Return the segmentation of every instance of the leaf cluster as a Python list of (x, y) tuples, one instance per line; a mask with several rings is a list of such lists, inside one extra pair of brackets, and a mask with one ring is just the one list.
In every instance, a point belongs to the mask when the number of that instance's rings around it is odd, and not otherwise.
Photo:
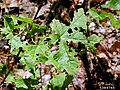
[[(102, 38), (94, 34), (88, 37), (87, 38), (81, 30), (81, 29), (85, 29), (87, 33), (87, 22), (89, 21), (87, 16), (85, 16), (84, 11), (81, 7), (78, 11), (74, 13), (74, 17), (69, 26), (67, 26), (59, 21), (59, 20), (54, 19), (52, 22), (51, 29), (46, 26), (40, 26), (30, 19), (22, 16), (18, 17), (14, 16), (5, 16), (4, 18), (4, 22), (5, 28), (1, 29), (2, 34), (6, 35), (6, 37), (5, 38), (9, 40), (9, 45), (11, 46), (10, 51), (13, 55), (17, 55), (17, 53), (19, 50), (19, 48), (22, 48), (24, 52), (20, 53), (20, 58), (19, 63), (23, 65), (26, 71), (30, 72), (31, 73), (28, 77), (24, 78), (20, 76), (17, 78), (14, 76), (12, 76), (13, 73), (9, 75), (7, 79), (8, 83), (13, 82), (15, 83), (17, 89), (21, 89), (21, 88), (33, 90), (32, 88), (36, 87), (36, 85), (38, 85), (37, 79), (40, 75), (39, 69), (37, 65), (40, 63), (53, 66), (52, 68), (57, 70), (56, 74), (51, 76), (54, 77), (50, 80), (49, 85), (47, 85), (44, 89), (44, 90), (48, 89), (50, 87), (54, 90), (64, 90), (71, 82), (74, 75), (76, 74), (80, 67), (79, 66), (79, 61), (76, 57), (77, 53), (74, 48), (70, 48), (68, 45), (69, 42), (80, 43), (84, 45), (85, 46), (85, 50), (89, 50), (90, 51), (95, 52), (95, 47), (93, 46), (97, 43), (99, 43)], [(53, 46), (57, 46), (57, 49), (53, 50), (51, 48), (55, 47)], [(23, 41), (22, 38), (25, 33), (25, 38)], [(35, 36), (39, 34), (41, 33), (41, 35), (40, 36)], [(34, 40), (36, 37), (39, 39), (35, 40)], [(50, 33), (48, 33), (44, 31), (48, 31)], [(75, 27), (76, 28), (78, 29), (76, 31)], [(71, 33), (68, 31), (71, 30)], [(29, 39), (34, 41), (28, 41), (30, 40)], [(20, 70), (17, 71), (20, 72)]]

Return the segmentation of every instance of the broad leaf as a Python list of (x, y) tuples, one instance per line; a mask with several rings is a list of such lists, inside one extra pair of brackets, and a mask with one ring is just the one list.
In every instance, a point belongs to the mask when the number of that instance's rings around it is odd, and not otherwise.
[(67, 74), (74, 75), (76, 73), (79, 68), (78, 63), (79, 63), (75, 57), (76, 53), (73, 49), (70, 53), (69, 50), (69, 48), (67, 46), (65, 42), (61, 41), (60, 43), (58, 52), (55, 54), (54, 58), (57, 62), (58, 60), (58, 64), (59, 63), (57, 68), (62, 71), (65, 70), (69, 73)]
[(82, 27), (83, 29), (87, 29), (87, 25), (86, 25), (88, 20), (84, 13), (84, 10), (81, 8), (82, 9), (78, 9), (78, 12), (74, 12), (74, 16), (73, 20), (70, 24), (70, 26), (73, 30), (75, 27)]
[(83, 36), (83, 33), (78, 31), (77, 31), (75, 31), (71, 34), (66, 33), (60, 38), (63, 38), (61, 39), (69, 42), (72, 41), (76, 43), (81, 42), (83, 44), (87, 44), (87, 40), (84, 34)]
[(65, 73), (61, 73), (57, 76), (54, 76), (52, 79), (51, 81), (50, 79), (50, 83), (53, 85), (54, 89), (56, 87), (62, 87), (64, 83), (66, 76), (66, 74)]
[(25, 65), (25, 66), (28, 71), (30, 71), (32, 70), (30, 69), (35, 70), (35, 64), (36, 66), (35, 61), (32, 60), (31, 56), (27, 55), (25, 55), (20, 59), (20, 63), (23, 65)]
[(11, 74), (13, 73), (9, 73), (9, 74), (6, 81), (9, 83), (11, 83), (15, 82), (15, 78), (14, 80), (15, 77)]
[(27, 89), (28, 88), (25, 83), (22, 77), (19, 77), (15, 79), (15, 83), (17, 88), (22, 88), (20, 87)]
[(19, 37), (15, 36), (11, 35), (13, 34), (8, 34), (6, 38), (9, 39), (9, 43), (11, 46), (11, 51), (12, 53), (14, 49), (17, 49), (22, 46), (23, 43), (21, 41)]
[(69, 27), (64, 24), (59, 22), (59, 20), (55, 20), (54, 18), (53, 22), (52, 27), (51, 27), (53, 31), (57, 32), (58, 35), (61, 36), (67, 31)]

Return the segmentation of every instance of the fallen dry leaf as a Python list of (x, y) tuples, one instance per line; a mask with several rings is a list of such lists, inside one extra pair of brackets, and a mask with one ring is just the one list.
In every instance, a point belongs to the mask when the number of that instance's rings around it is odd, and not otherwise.
[(113, 52), (119, 52), (120, 50), (120, 41), (116, 41), (110, 48), (110, 51)]

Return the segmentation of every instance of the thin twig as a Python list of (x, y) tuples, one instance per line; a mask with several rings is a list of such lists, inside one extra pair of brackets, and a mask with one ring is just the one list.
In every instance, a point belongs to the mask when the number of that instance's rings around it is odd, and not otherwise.
[(35, 12), (35, 17), (34, 15), (33, 20), (35, 20), (39, 12), (41, 7), (43, 6), (41, 5), (39, 5), (36, 13)]
[(13, 68), (13, 67), (19, 60), (19, 55), (22, 50), (22, 48), (19, 48), (18, 54), (15, 56), (14, 61), (12, 65), (9, 69), (4, 78), (0, 84), (0, 85), (4, 84), (4, 83), (10, 72)]

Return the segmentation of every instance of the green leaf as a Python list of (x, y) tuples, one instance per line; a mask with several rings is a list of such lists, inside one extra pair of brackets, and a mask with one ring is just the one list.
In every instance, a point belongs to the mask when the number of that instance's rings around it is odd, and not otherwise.
[(82, 44), (86, 44), (87, 42), (87, 40), (85, 36), (82, 32), (76, 31), (74, 31), (70, 36), (67, 32), (66, 34), (62, 36), (62, 40), (65, 40), (69, 42), (72, 41), (76, 43), (81, 42)]
[(73, 20), (70, 24), (70, 26), (73, 30), (75, 27), (82, 27), (83, 29), (87, 29), (87, 25), (86, 25), (88, 20), (87, 19), (87, 18), (84, 13), (84, 11), (81, 7), (79, 10), (78, 8), (78, 12), (74, 12), (74, 16)]
[(115, 18), (114, 17), (114, 15), (110, 13), (104, 12), (106, 11), (101, 11), (99, 14), (101, 18), (100, 20), (102, 20), (106, 18), (107, 17), (111, 19)]
[(19, 37), (15, 36), (11, 35), (13, 34), (9, 34), (5, 37), (8, 39), (9, 39), (9, 43), (11, 46), (11, 51), (12, 53), (14, 49), (19, 49), (19, 47), (21, 47), (23, 43), (21, 41)]
[(32, 68), (34, 71), (35, 67), (35, 64), (36, 66), (35, 61), (33, 61), (31, 57), (28, 55), (24, 55), (20, 60), (20, 62), (23, 66), (24, 64), (26, 68), (28, 71), (31, 71)]
[(36, 58), (36, 53), (37, 55), (39, 51), (37, 50), (40, 48), (39, 45), (28, 45), (25, 47), (22, 48), (25, 50), (25, 55), (29, 55), (27, 56), (31, 57), (32, 61), (35, 62)]
[(15, 82), (15, 78), (12, 73), (8, 73), (10, 74), (8, 75), (6, 81), (8, 82), (6, 83), (11, 83)]
[(89, 38), (88, 36), (88, 41), (94, 45), (95, 44), (100, 42), (103, 38), (102, 36), (100, 37), (95, 34), (92, 34)]
[(89, 13), (94, 19), (99, 20), (101, 19), (100, 14), (99, 16), (98, 11), (92, 8), (90, 9), (89, 9), (88, 13), (89, 11)]
[(0, 74), (3, 74), (1, 75), (6, 74), (7, 70), (7, 65), (6, 64), (2, 64), (1, 66), (0, 64)]
[(58, 35), (61, 36), (70, 28), (64, 24), (59, 22), (59, 20), (55, 20), (54, 18), (53, 23), (51, 27), (53, 31), (57, 32)]
[(22, 24), (18, 25), (15, 26), (15, 29), (25, 30), (27, 25), (27, 24), (23, 22)]
[(120, 0), (110, 0), (104, 5), (101, 6), (104, 8), (110, 8), (112, 10), (120, 10)]
[(50, 79), (50, 83), (53, 85), (54, 89), (56, 87), (62, 87), (64, 83), (66, 76), (66, 74), (65, 73), (61, 73), (57, 76), (54, 76), (52, 79), (51, 81)]
[(41, 70), (37, 69), (35, 71), (35, 79), (37, 79), (40, 75), (40, 71)]
[(22, 88), (20, 87), (27, 89), (28, 88), (25, 83), (22, 77), (19, 77), (15, 79), (15, 83), (17, 88)]
[(1, 72), (4, 66), (4, 64), (0, 64), (0, 72)]
[(11, 17), (17, 20), (31, 24), (33, 23), (33, 20), (29, 18), (23, 17), (25, 16), (20, 15), (19, 17), (13, 16)]
[(70, 53), (69, 50), (69, 49), (65, 42), (61, 41), (60, 43), (58, 52), (54, 55), (54, 59), (57, 61), (58, 61), (59, 64), (58, 65), (57, 69), (59, 69), (61, 71), (65, 70), (69, 73), (67, 74), (74, 75), (75, 75), (77, 71), (79, 68), (78, 62), (79, 63), (77, 59), (76, 60), (75, 55), (77, 54), (73, 49)]
[(15, 16), (11, 16), (12, 19), (14, 23), (14, 25), (15, 25), (19, 24), (17, 22), (19, 21), (15, 18), (13, 17)]
[[(102, 20), (108, 17), (109, 19), (110, 17), (110, 21), (113, 26), (114, 27), (119, 29), (120, 27), (120, 20), (116, 20), (113, 14), (102, 11), (102, 12), (99, 13), (100, 19), (98, 20)], [(92, 14), (92, 16), (93, 16), (93, 15)]]
[(111, 21), (110, 19), (111, 23), (115, 28), (119, 29), (120, 27), (120, 20), (111, 19)]
[(13, 20), (9, 17), (8, 16), (4, 16), (4, 24), (5, 28), (8, 32), (12, 32), (14, 29), (14, 24)]
[(59, 39), (59, 35), (57, 34), (51, 34), (47, 37), (50, 38), (49, 44), (50, 43), (51, 44), (55, 44), (58, 40)]
[(120, 10), (120, 0), (110, 0), (110, 6), (112, 6), (113, 10)]
[(47, 85), (42, 89), (45, 90), (49, 90), (49, 86)]
[(32, 35), (34, 35), (36, 33), (43, 33), (49, 28), (46, 26), (41, 26), (37, 24), (33, 23), (32, 25), (32, 29), (30, 33)]
[(93, 43), (89, 42), (91, 43), (89, 43), (85, 45), (92, 53), (96, 53), (96, 49)]

